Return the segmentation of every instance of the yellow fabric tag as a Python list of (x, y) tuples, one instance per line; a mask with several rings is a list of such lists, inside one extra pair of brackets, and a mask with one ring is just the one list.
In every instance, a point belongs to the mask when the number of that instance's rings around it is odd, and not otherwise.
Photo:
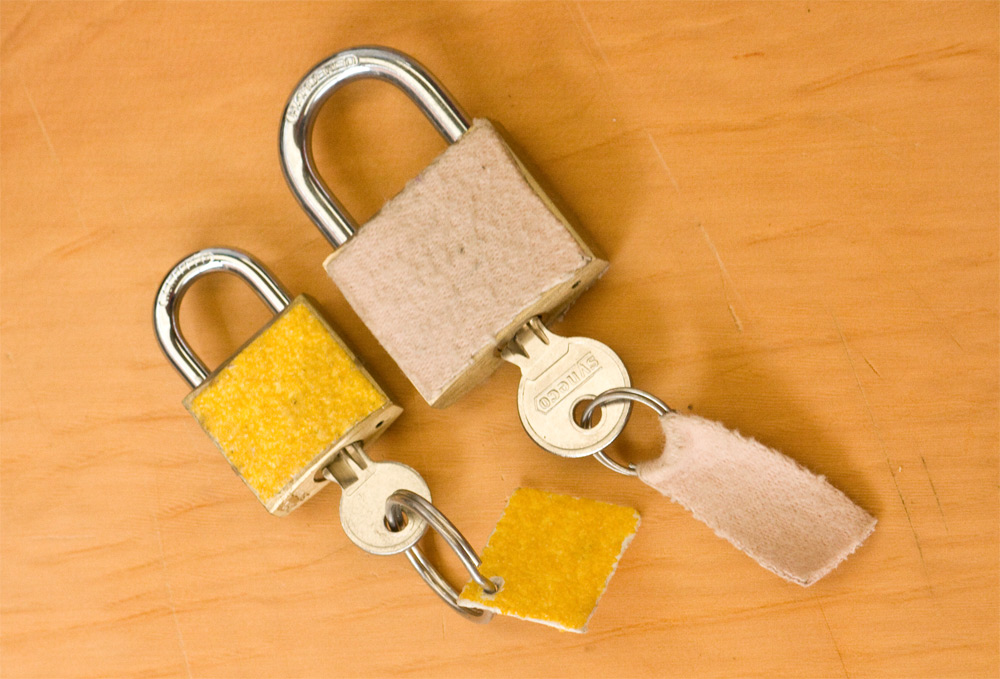
[(459, 602), (465, 605), (544, 624), (568, 631), (583, 632), (621, 557), (638, 528), (640, 517), (632, 508), (520, 487), (514, 492), (483, 553), (480, 570), (486, 577), (502, 584), (499, 593), (488, 595), (473, 581), (464, 587)]

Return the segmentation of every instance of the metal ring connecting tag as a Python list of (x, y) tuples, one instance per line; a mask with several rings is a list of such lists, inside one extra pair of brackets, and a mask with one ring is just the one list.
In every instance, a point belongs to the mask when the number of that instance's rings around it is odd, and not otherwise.
[[(499, 587), (480, 573), (481, 559), (458, 529), (432, 504), (422, 496), (407, 490), (399, 490), (388, 498), (385, 506), (387, 522), (391, 530), (401, 530), (405, 527), (404, 514), (412, 522), (414, 518), (418, 518), (434, 529), (455, 553), (474, 581), (488, 594), (496, 593)], [(459, 594), (430, 562), (417, 546), (413, 545), (404, 551), (412, 566), (436, 594), (453, 609), (468, 620), (480, 623), (488, 622), (494, 615), (490, 612), (463, 606), (458, 603)]]
[[(584, 426), (588, 426), (596, 410), (607, 405), (626, 402), (630, 403), (634, 402), (649, 406), (660, 418), (673, 411), (667, 404), (657, 397), (643, 390), (628, 387), (607, 390), (596, 397), (587, 405), (581, 416), (581, 421)], [(608, 456), (603, 449), (593, 454), (596, 460), (613, 471), (628, 476), (638, 476), (638, 470), (635, 464), (622, 465)], [(609, 443), (613, 442), (621, 432), (619, 431)]]

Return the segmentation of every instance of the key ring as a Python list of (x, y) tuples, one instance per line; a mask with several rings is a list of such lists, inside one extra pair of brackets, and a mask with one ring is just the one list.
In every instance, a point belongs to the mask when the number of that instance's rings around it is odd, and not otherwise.
[[(584, 427), (589, 427), (593, 415), (597, 408), (613, 403), (630, 402), (640, 403), (649, 407), (660, 417), (674, 411), (662, 400), (646, 391), (629, 387), (625, 387), (606, 390), (593, 399), (586, 407), (581, 416), (580, 420)], [(605, 452), (606, 448), (593, 454), (594, 458), (599, 462), (613, 471), (628, 476), (638, 476), (638, 470), (635, 464), (623, 465), (609, 457)], [(618, 438), (620, 432), (611, 439), (609, 444)]]
[[(423, 497), (409, 490), (398, 490), (386, 500), (386, 520), (390, 530), (400, 530), (403, 526), (404, 515), (407, 511), (412, 512), (420, 517), (441, 536), (458, 557), (474, 581), (488, 594), (494, 594), (499, 591), (498, 586), (479, 572), (481, 559), (462, 534), (436, 507)], [(492, 619), (494, 613), (459, 605), (459, 594), (429, 561), (417, 545), (413, 545), (404, 552), (413, 567), (437, 595), (463, 617), (474, 622), (485, 623)]]

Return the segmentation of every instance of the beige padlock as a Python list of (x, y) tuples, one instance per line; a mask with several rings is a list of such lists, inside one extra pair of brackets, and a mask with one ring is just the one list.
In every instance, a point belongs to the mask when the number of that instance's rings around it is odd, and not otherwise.
[[(500, 365), (499, 351), (528, 320), (539, 315), (545, 320), (558, 316), (607, 269), (607, 262), (596, 255), (541, 188), (490, 121), (476, 118), (471, 124), (441, 85), (415, 60), (394, 50), (378, 47), (360, 47), (339, 52), (312, 69), (296, 87), (285, 109), (280, 138), (281, 162), (292, 192), (335, 249), (323, 266), (352, 307), (429, 404), (444, 408), (488, 376)], [(311, 131), (319, 108), (336, 89), (351, 81), (366, 78), (384, 79), (405, 91), (451, 145), (360, 229), (316, 174), (311, 151)]]

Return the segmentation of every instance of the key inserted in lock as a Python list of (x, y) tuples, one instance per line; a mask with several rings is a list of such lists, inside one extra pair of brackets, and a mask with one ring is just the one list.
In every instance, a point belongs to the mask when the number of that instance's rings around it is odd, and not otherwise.
[(566, 338), (553, 333), (536, 317), (523, 326), (501, 353), (503, 359), (518, 366), (522, 372), (518, 393), (518, 412), (525, 430), (536, 443), (546, 450), (561, 456), (574, 458), (592, 455), (604, 449), (619, 435), (629, 418), (631, 404), (627, 402), (611, 404), (603, 408), (598, 422), (588, 427), (581, 424), (576, 413), (581, 404), (585, 404), (607, 390), (630, 386), (631, 382), (625, 366), (616, 354), (604, 344), (592, 339), (579, 337)]
[(353, 542), (369, 553), (383, 555), (402, 553), (415, 545), (426, 531), (427, 522), (417, 514), (407, 515), (407, 522), (396, 530), (391, 530), (385, 521), (387, 500), (399, 490), (408, 490), (430, 500), (431, 496), (428, 486), (420, 475), (410, 467), (396, 462), (374, 462), (365, 453), (360, 444), (352, 444), (339, 452), (332, 462), (323, 471), (323, 476), (341, 487), (340, 517), (344, 531)]

